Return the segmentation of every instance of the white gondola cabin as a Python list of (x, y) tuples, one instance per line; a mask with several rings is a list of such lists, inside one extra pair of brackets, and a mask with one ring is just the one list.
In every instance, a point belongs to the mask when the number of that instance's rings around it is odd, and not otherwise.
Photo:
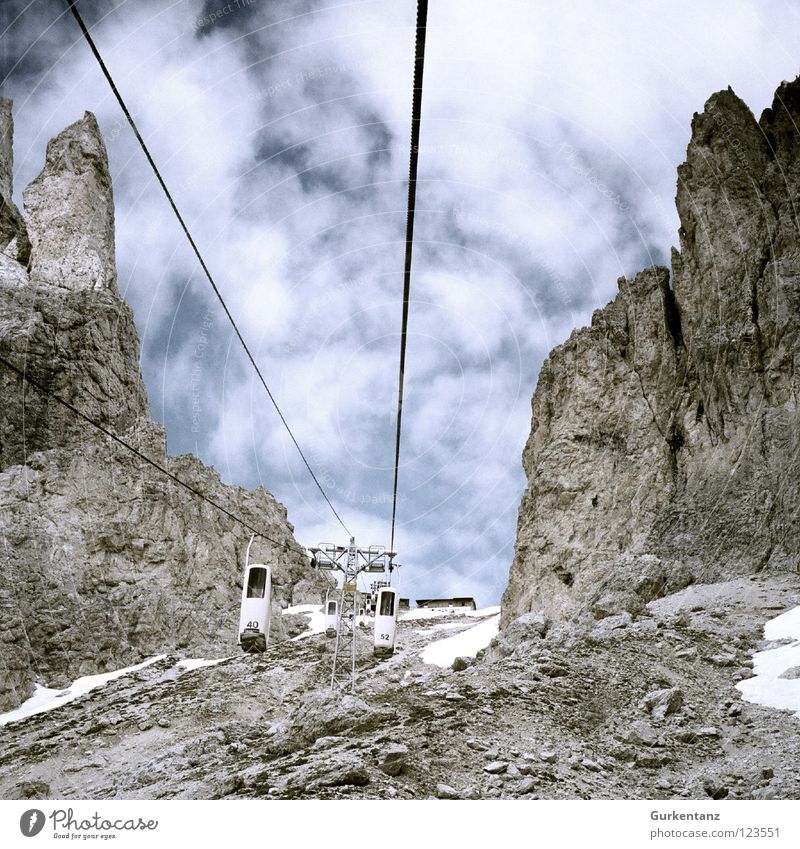
[(394, 652), (398, 603), (398, 592), (392, 587), (383, 587), (378, 590), (374, 624), (374, 645), (373, 654), (378, 655), (390, 655)]
[(244, 651), (252, 653), (265, 651), (268, 643), (271, 606), (271, 567), (263, 564), (249, 564), (245, 566), (239, 627), (239, 643)]
[(336, 635), (338, 624), (338, 601), (334, 599), (329, 598), (326, 602), (325, 615), (325, 626), (326, 636), (333, 637)]

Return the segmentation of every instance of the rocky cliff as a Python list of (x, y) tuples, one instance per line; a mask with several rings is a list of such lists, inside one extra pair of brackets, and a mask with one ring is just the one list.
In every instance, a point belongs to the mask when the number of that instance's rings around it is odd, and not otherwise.
[[(33, 693), (34, 683), (58, 687), (79, 676), (122, 667), (164, 651), (219, 655), (234, 652), (243, 553), (250, 533), (219, 511), (202, 502), (0, 365), (0, 660), (0, 710), (11, 708)], [(12, 103), (2, 100), (0, 110), (0, 355), (197, 489), (272, 537), (277, 543), (258, 540), (253, 544), (253, 558), (273, 565), (277, 604), (318, 598), (322, 585), (294, 538), (284, 508), (264, 489), (250, 491), (222, 484), (216, 472), (192, 457), (168, 457), (163, 429), (151, 420), (139, 365), (139, 343), (131, 311), (117, 292), (114, 247), (114, 205), (105, 147), (94, 117), (88, 113), (49, 143), (43, 171), (24, 192), (25, 217), (12, 202)]]
[[(149, 413), (138, 361), (138, 339), (131, 311), (117, 293), (114, 242), (114, 208), (105, 147), (94, 117), (88, 113), (48, 143), (44, 170), (23, 193), (27, 221), (18, 224), (30, 244), (24, 265), (8, 253), (0, 260), (2, 277), (0, 304), (0, 348), (7, 359), (26, 370), (35, 381), (52, 389), (87, 415), (116, 432), (123, 432)], [(17, 375), (0, 368), (0, 384), (5, 402), (0, 417), (0, 469), (25, 462), (26, 456), (35, 451), (81, 443), (87, 426), (63, 407), (29, 391), (23, 394)], [(11, 103), (6, 100), (0, 107), (10, 153)], [(5, 188), (11, 193), (10, 160), (0, 166)]]
[(678, 169), (677, 207), (680, 219), (680, 250), (673, 250), (672, 269), (653, 267), (620, 282), (617, 298), (593, 315), (591, 326), (577, 330), (543, 364), (532, 404), (532, 430), (522, 458), (529, 482), (520, 507), (515, 555), (503, 604), (503, 625), (534, 609), (559, 618), (580, 615), (599, 618), (622, 611), (639, 612), (647, 601), (686, 585), (766, 570), (796, 570), (800, 564), (800, 411), (800, 232), (800, 80), (782, 84), (758, 122), (731, 89), (714, 94), (693, 120), (686, 160)]

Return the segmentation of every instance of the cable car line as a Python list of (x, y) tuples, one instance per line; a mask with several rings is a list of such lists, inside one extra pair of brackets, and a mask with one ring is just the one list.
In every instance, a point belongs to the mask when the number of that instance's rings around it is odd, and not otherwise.
[(148, 464), (162, 473), (179, 485), (218, 510), (259, 537), (283, 548), (286, 542), (276, 540), (251, 525), (246, 521), (200, 491), (184, 481), (104, 426), (82, 412), (69, 402), (31, 377), (24, 371), (0, 356), (0, 364), (16, 374), (43, 394), (51, 398), (69, 410), (76, 416), (82, 419)]
[(404, 384), (410, 293), (410, 286), (418, 161), (424, 61), (428, 0), (418, 0), (417, 10), (414, 77), (413, 90), (408, 198), (405, 250), (403, 302), (400, 347), (394, 472), (390, 551), (394, 549), (402, 419), (404, 392)]
[(309, 463), (270, 389), (234, 320), (201, 253), (184, 220), (136, 124), (88, 30), (77, 8), (75, 0), (67, 0), (68, 5), (85, 39), (108, 82), (110, 87), (154, 173), (209, 283), (270, 400), (289, 435), (311, 477), (339, 523), (349, 536), (353, 536), (332, 503)]

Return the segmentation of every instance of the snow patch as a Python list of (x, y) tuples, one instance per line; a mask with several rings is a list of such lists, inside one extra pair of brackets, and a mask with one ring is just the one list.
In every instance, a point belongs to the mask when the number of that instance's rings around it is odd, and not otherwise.
[(398, 616), (398, 621), (410, 621), (440, 618), (450, 614), (445, 611), (440, 609), (417, 608), (406, 612)]
[(232, 659), (232, 657), (226, 657), (228, 658), (212, 659), (183, 659), (177, 662), (177, 666), (188, 671), (200, 668), (214, 666), (226, 660)]
[(498, 605), (476, 610), (466, 610), (462, 608), (415, 608), (414, 610), (408, 611), (398, 616), (398, 621), (409, 621), (431, 619), (457, 615), (466, 616), (472, 618), (482, 618), (496, 615), (500, 613), (500, 606)]
[(780, 678), (781, 674), (794, 667), (800, 666), (800, 606), (789, 610), (767, 622), (764, 627), (764, 638), (770, 640), (792, 639), (792, 643), (755, 653), (753, 657), (754, 665), (754, 677), (740, 682), (736, 685), (745, 700), (767, 707), (791, 710), (800, 718), (800, 679)]
[(312, 604), (303, 604), (287, 607), (282, 611), (282, 615), (297, 614), (304, 614), (309, 616), (308, 625), (307, 630), (297, 636), (293, 637), (291, 641), (297, 641), (325, 631), (325, 615), (323, 606)]
[(17, 708), (0, 716), (0, 725), (4, 725), (22, 720), (34, 715), (48, 711), (75, 700), (95, 689), (102, 686), (111, 681), (146, 667), (167, 657), (167, 655), (161, 654), (136, 665), (111, 672), (82, 677), (75, 680), (67, 689), (52, 689), (37, 685), (33, 696)]
[(764, 638), (770, 640), (777, 640), (786, 638), (790, 638), (800, 640), (800, 605), (787, 611), (768, 621), (764, 627)]
[(420, 655), (423, 662), (443, 667), (449, 667), (455, 658), (460, 656), (473, 657), (482, 649), (488, 646), (491, 641), (499, 631), (499, 614), (484, 621), (453, 636), (433, 642), (424, 648)]
[(445, 623), (440, 623), (432, 625), (426, 628), (420, 628), (414, 629), (415, 633), (423, 635), (429, 634), (433, 631), (461, 629), (465, 628), (466, 623), (462, 622), (449, 622)]
[(468, 612), (466, 616), (473, 618), (483, 618), (500, 614), (501, 610), (500, 605), (496, 605)]

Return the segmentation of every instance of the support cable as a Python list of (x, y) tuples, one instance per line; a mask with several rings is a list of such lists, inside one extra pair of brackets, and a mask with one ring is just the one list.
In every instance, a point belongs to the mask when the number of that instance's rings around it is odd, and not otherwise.
[(260, 381), (311, 477), (339, 523), (349, 536), (353, 536), (336, 510), (309, 463), (297, 440), (266, 382), (231, 314), (204, 259), (181, 214), (143, 138), (85, 24), (77, 8), (75, 0), (67, 0), (68, 5), (85, 39), (108, 82), (112, 91), (135, 135), (137, 140), (149, 163), (207, 279)]
[(413, 239), (419, 146), (423, 77), (428, 1), (418, 0), (417, 11), (414, 80), (412, 111), (407, 221), (406, 226), (403, 302), (400, 347), (395, 455), (392, 509), (390, 550), (394, 550), (402, 420), (409, 306)]
[(203, 493), (192, 485), (184, 481), (126, 441), (98, 422), (85, 414), (69, 402), (30, 376), (22, 369), (0, 356), (0, 364), (17, 375), (44, 395), (51, 398), (78, 417), (151, 466), (194, 495), (207, 503), (259, 537), (283, 548), (286, 542), (276, 540), (251, 525), (246, 521)]

